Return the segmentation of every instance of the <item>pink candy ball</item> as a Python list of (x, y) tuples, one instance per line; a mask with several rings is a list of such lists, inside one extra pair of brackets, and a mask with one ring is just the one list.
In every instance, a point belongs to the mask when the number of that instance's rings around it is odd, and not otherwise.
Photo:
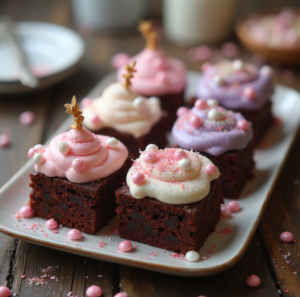
[(226, 206), (222, 205), (221, 208), (221, 217), (224, 217), (225, 218), (229, 216), (230, 214), (230, 209)]
[(0, 297), (9, 297), (11, 294), (10, 290), (5, 286), (0, 286)]
[(71, 229), (68, 233), (68, 237), (72, 240), (77, 240), (81, 238), (82, 238), (82, 235), (81, 231), (80, 231), (76, 229)]
[(208, 164), (205, 166), (205, 170), (208, 174), (213, 175), (217, 173), (217, 167), (213, 164)]
[(19, 212), (21, 217), (25, 218), (29, 218), (32, 217), (33, 213), (31, 207), (29, 206), (23, 206), (20, 210)]
[(26, 111), (22, 113), (19, 118), (19, 122), (23, 125), (31, 125), (35, 120), (35, 116), (33, 112), (29, 111)]
[(102, 290), (99, 286), (93, 285), (89, 287), (88, 287), (86, 291), (86, 295), (89, 297), (98, 297), (102, 295)]
[(294, 240), (294, 237), (292, 233), (288, 232), (283, 232), (280, 236), (280, 240), (284, 242), (288, 243)]
[(35, 148), (30, 148), (28, 152), (28, 156), (31, 160), (33, 158), (34, 154), (38, 152), (39, 151)]
[(176, 160), (180, 160), (188, 157), (187, 156), (187, 155), (185, 151), (181, 150), (177, 150), (174, 155), (174, 156)]
[(185, 107), (180, 107), (177, 111), (177, 117), (179, 117), (188, 112), (189, 112), (189, 109)]
[(156, 75), (155, 77), (158, 81), (162, 83), (166, 83), (168, 82), (168, 78), (166, 73), (163, 71), (159, 71)]
[(101, 121), (99, 116), (94, 114), (92, 116), (91, 114), (90, 120), (93, 124), (97, 124), (101, 122), (99, 121)]
[(145, 175), (143, 173), (139, 172), (137, 173), (136, 173), (132, 176), (132, 180), (134, 184), (138, 185), (142, 184), (145, 180)]
[(89, 98), (84, 98), (81, 102), (81, 106), (84, 107), (85, 107), (91, 104), (93, 100)]
[(82, 159), (78, 158), (76, 159), (74, 159), (72, 163), (72, 167), (76, 172), (80, 172), (84, 170), (85, 168), (85, 163)]
[(247, 285), (251, 287), (256, 287), (260, 285), (261, 283), (261, 279), (257, 276), (253, 274), (254, 275), (249, 276), (246, 280)]
[(202, 125), (202, 121), (201, 118), (196, 115), (192, 115), (190, 118), (190, 124), (195, 128), (197, 128), (201, 126)]
[(122, 52), (117, 54), (112, 58), (111, 63), (113, 68), (116, 69), (120, 68), (120, 67), (124, 66), (129, 62), (130, 58), (131, 57), (127, 54)]
[(205, 100), (199, 99), (195, 102), (194, 106), (198, 109), (201, 110), (208, 108), (207, 102)]
[(250, 125), (249, 122), (243, 119), (242, 120), (238, 120), (237, 124), (237, 128), (245, 131), (248, 130)]
[(246, 87), (243, 91), (243, 96), (244, 96), (249, 99), (252, 100), (256, 98), (256, 94), (255, 90), (251, 87), (247, 86), (249, 87)]
[(125, 252), (127, 252), (133, 249), (131, 248), (133, 247), (131, 242), (128, 240), (124, 240), (126, 241), (122, 241), (119, 245), (118, 247), (120, 251)]
[(115, 295), (113, 296), (116, 297), (127, 297), (128, 296), (125, 292), (122, 292), (118, 293)]
[(52, 218), (53, 219), (48, 220), (45, 225), (46, 225), (46, 228), (52, 230), (56, 229), (58, 227), (58, 223)]
[(155, 161), (157, 157), (155, 152), (145, 152), (147, 153), (143, 156), (143, 160), (148, 163), (151, 162)]
[(227, 206), (230, 210), (232, 212), (238, 212), (240, 210), (240, 206), (238, 202), (234, 201), (230, 201), (232, 202), (229, 202)]

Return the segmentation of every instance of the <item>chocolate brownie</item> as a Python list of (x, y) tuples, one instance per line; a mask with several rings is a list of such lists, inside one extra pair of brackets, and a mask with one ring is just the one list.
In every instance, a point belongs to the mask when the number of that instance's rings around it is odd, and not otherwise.
[(115, 215), (116, 204), (115, 193), (116, 189), (122, 185), (121, 175), (123, 170), (122, 168), (107, 177), (92, 182), (79, 184), (74, 183), (65, 178), (52, 177), (48, 177), (43, 174), (34, 171), (30, 175), (32, 191), (30, 195), (30, 204), (35, 215), (47, 219), (54, 218), (58, 223), (69, 227), (78, 229), (84, 232), (93, 234), (106, 225), (111, 218)]
[(216, 225), (220, 219), (220, 204), (224, 203), (222, 195), (219, 189), (221, 181), (220, 178), (211, 182), (211, 188), (209, 194), (204, 198), (198, 202), (185, 205), (174, 205), (164, 203), (152, 198), (148, 197), (141, 199), (135, 199), (130, 193), (129, 188), (126, 184), (116, 191), (117, 201), (117, 212), (119, 219), (117, 226), (120, 237), (173, 251), (179, 253), (185, 253), (192, 250), (198, 251), (204, 243), (207, 238), (215, 229)]

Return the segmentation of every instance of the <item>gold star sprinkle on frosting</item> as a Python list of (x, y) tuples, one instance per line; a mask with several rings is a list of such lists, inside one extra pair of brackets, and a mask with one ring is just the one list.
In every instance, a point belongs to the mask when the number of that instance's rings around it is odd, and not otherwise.
[(141, 32), (144, 39), (146, 39), (146, 48), (151, 49), (156, 49), (157, 41), (157, 36), (158, 38), (157, 31), (156, 33), (153, 29), (153, 22), (154, 21), (150, 20), (147, 21), (141, 20), (138, 28), (140, 32)]
[(82, 110), (81, 112), (78, 102), (77, 104), (76, 96), (73, 96), (71, 104), (67, 104), (63, 105), (67, 108), (66, 112), (69, 114), (72, 114), (73, 119), (75, 123), (71, 125), (71, 128), (76, 129), (81, 129), (82, 127), (82, 123), (84, 119), (84, 118), (82, 115)]
[(129, 64), (126, 65), (125, 70), (128, 72), (122, 76), (125, 78), (125, 81), (123, 85), (126, 89), (130, 89), (129, 88), (131, 84), (131, 81), (130, 81), (133, 76), (133, 72), (136, 72), (136, 69), (134, 69), (136, 62), (135, 60), (131, 65)]

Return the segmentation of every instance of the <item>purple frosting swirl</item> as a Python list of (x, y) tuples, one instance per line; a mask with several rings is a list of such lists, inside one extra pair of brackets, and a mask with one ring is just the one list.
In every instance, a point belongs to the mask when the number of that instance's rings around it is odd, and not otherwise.
[(221, 105), (229, 109), (238, 110), (236, 109), (252, 110), (256, 110), (261, 108), (274, 92), (274, 87), (272, 79), (272, 71), (268, 66), (264, 66), (259, 70), (255, 67), (238, 60), (233, 62), (226, 60), (214, 65), (207, 65), (204, 70), (204, 74), (198, 83), (197, 94), (198, 98), (207, 100), (212, 98), (218, 100)]
[[(215, 156), (221, 155), (223, 153), (233, 150), (237, 150), (244, 149), (252, 138), (253, 133), (251, 125), (249, 122), (249, 126), (245, 131), (237, 127), (238, 122), (245, 122), (245, 118), (239, 113), (227, 110), (219, 106), (216, 107), (210, 107), (203, 109), (198, 109), (195, 107), (190, 110), (187, 110), (179, 116), (172, 129), (172, 135), (178, 146), (184, 149), (193, 150), (201, 152), (205, 152)], [(217, 110), (218, 114), (222, 116), (221, 120), (213, 120), (209, 119), (209, 112), (214, 109)], [(195, 115), (200, 118), (201, 125), (196, 128), (191, 122), (192, 117)]]

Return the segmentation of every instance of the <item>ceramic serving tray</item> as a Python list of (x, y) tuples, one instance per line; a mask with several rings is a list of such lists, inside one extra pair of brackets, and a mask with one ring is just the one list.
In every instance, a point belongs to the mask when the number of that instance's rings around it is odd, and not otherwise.
[[(118, 245), (122, 240), (115, 231), (116, 218), (111, 221), (108, 226), (104, 228), (95, 235), (84, 234), (83, 240), (77, 242), (69, 240), (66, 236), (70, 228), (60, 227), (57, 234), (45, 228), (45, 220), (38, 218), (22, 219), (18, 222), (14, 215), (28, 200), (29, 191), (29, 173), (33, 168), (32, 160), (28, 161), (0, 190), (0, 231), (8, 235), (34, 243), (60, 250), (88, 257), (170, 274), (189, 276), (203, 276), (219, 272), (228, 268), (239, 260), (247, 248), (254, 234), (278, 177), (296, 136), (300, 120), (300, 94), (289, 88), (277, 85), (273, 99), (273, 113), (276, 118), (275, 124), (261, 144), (255, 152), (256, 165), (253, 178), (248, 182), (241, 195), (239, 201), (242, 210), (227, 219), (221, 219), (214, 233), (210, 235), (205, 244), (200, 250), (200, 260), (193, 262), (186, 261), (182, 255), (136, 242), (133, 242), (134, 249), (127, 253), (118, 251)], [(195, 94), (196, 81), (200, 78), (201, 73), (189, 72), (188, 79), (187, 98)], [(99, 95), (108, 84), (115, 80), (115, 75), (111, 74), (96, 86), (89, 96), (93, 98)], [(55, 134), (61, 133), (68, 130), (72, 120), (70, 116), (62, 125)], [(226, 199), (227, 204), (231, 199)]]

